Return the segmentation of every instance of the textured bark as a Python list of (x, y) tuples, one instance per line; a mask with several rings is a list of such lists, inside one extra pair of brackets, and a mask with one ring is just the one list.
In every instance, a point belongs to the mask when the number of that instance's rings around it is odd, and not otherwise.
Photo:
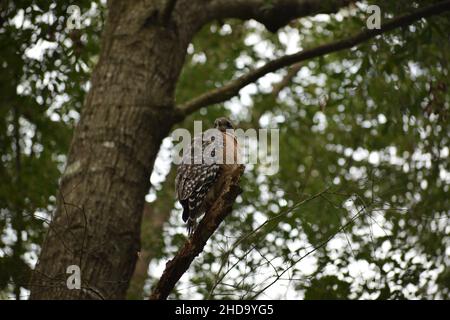
[[(61, 178), (57, 207), (31, 281), (31, 299), (111, 299), (124, 298), (140, 250), (139, 235), (145, 195), (149, 189), (149, 179), (161, 141), (168, 133), (174, 122), (181, 119), (174, 111), (174, 89), (184, 61), (187, 46), (195, 33), (202, 25), (214, 19), (227, 17), (256, 18), (253, 14), (264, 14), (260, 19), (272, 30), (286, 24), (292, 18), (320, 12), (330, 12), (329, 0), (324, 8), (317, 5), (310, 7), (311, 1), (291, 0), (278, 1), (283, 13), (280, 20), (276, 7), (264, 12), (257, 10), (261, 5), (261, 1), (249, 1), (253, 9), (243, 1), (233, 1), (229, 11), (221, 11), (227, 2), (221, 1), (149, 1), (110, 0), (108, 4), (108, 16), (102, 40), (102, 48), (100, 58), (91, 78), (92, 86), (85, 102), (80, 121), (75, 131), (68, 157), (66, 170)], [(81, 269), (82, 290), (69, 290), (65, 283), (69, 276), (66, 271), (69, 265), (78, 265)], [(240, 16), (242, 5), (250, 15)], [(348, 2), (335, 0), (338, 6)], [(285, 7), (288, 2), (293, 5)]]
[[(145, 194), (149, 191), (149, 178), (161, 141), (168, 133), (172, 123), (174, 88), (183, 63), (186, 50), (192, 31), (186, 28), (179, 32), (175, 25), (161, 26), (154, 19), (156, 8), (131, 1), (112, 1), (109, 8), (109, 16), (103, 38), (101, 56), (92, 77), (92, 88), (87, 98), (79, 124), (75, 132), (69, 154), (67, 167), (61, 179), (58, 207), (43, 247), (39, 262), (33, 276), (31, 295), (32, 299), (100, 298), (107, 299), (124, 297), (140, 249), (139, 240), (140, 226)], [(82, 290), (68, 290), (66, 286), (66, 268), (70, 265), (78, 265), (81, 269)]]

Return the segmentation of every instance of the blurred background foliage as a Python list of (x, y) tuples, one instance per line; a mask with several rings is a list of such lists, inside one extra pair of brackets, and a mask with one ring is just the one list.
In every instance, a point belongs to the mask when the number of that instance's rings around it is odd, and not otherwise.
[[(0, 175), (0, 231), (1, 235), (0, 248), (0, 289), (3, 297), (26, 298), (28, 278), (30, 269), (36, 263), (40, 245), (56, 202), (58, 179), (64, 166), (65, 159), (74, 126), (77, 122), (87, 88), (91, 70), (99, 51), (99, 38), (102, 26), (104, 10), (97, 10), (105, 5), (88, 1), (7, 1), (0, 3), (0, 152), (1, 156)], [(67, 28), (68, 6), (75, 4), (86, 14), (80, 30)]]
[[(178, 284), (172, 298), (252, 299), (256, 298), (347, 299), (373, 299), (450, 298), (449, 151), (449, 97), (450, 14), (441, 14), (381, 36), (358, 47), (311, 60), (267, 76), (241, 90), (240, 95), (223, 104), (204, 108), (177, 126), (193, 130), (193, 120), (202, 120), (204, 129), (209, 127), (217, 116), (227, 115), (241, 128), (276, 128), (280, 130), (279, 172), (268, 176), (260, 164), (248, 165), (242, 183), (244, 193), (239, 197), (232, 215), (228, 217)], [(73, 128), (79, 117), (85, 93), (89, 88), (89, 77), (99, 52), (99, 40), (105, 13), (105, 4), (100, 1), (76, 1), (83, 16), (80, 30), (67, 28), (67, 9), (73, 2), (31, 1), (3, 1), (0, 13), (0, 141), (1, 155), (0, 180), (0, 298), (27, 298), (27, 275), (36, 262), (40, 246), (57, 198), (56, 190)], [(216, 87), (274, 58), (350, 36), (366, 27), (367, 3), (380, 5), (384, 21), (438, 1), (362, 1), (335, 14), (298, 19), (273, 35), (254, 21), (218, 21), (204, 27), (189, 46), (185, 66), (177, 86), (176, 102), (180, 104)], [(171, 137), (164, 141), (151, 178), (152, 183), (142, 227), (142, 264), (150, 263), (149, 271), (133, 278), (128, 298), (139, 299), (146, 297), (165, 265), (187, 238), (179, 207), (174, 200), (174, 168), (170, 164)]]

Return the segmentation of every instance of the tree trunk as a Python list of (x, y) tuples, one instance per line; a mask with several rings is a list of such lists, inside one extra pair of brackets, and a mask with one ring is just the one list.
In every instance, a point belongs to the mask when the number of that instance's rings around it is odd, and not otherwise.
[[(85, 102), (80, 121), (75, 131), (67, 161), (67, 166), (60, 182), (57, 207), (41, 252), (40, 258), (31, 280), (31, 299), (66, 299), (73, 298), (96, 299), (113, 299), (124, 298), (140, 250), (139, 235), (145, 194), (149, 191), (149, 180), (153, 165), (162, 140), (176, 121), (206, 105), (204, 99), (194, 99), (193, 107), (175, 111), (174, 104), (174, 92), (176, 83), (184, 62), (187, 47), (196, 31), (211, 20), (228, 18), (255, 19), (264, 24), (270, 31), (274, 31), (286, 24), (293, 18), (322, 12), (334, 12), (351, 0), (331, 0), (323, 2), (304, 0), (279, 0), (268, 6), (265, 0), (201, 1), (174, 0), (144, 1), (110, 0), (108, 4), (108, 16), (102, 40), (102, 48), (99, 61), (92, 75), (90, 91)], [(70, 275), (65, 272), (70, 265), (77, 265), (81, 271), (81, 290), (70, 290), (66, 284)], [(218, 93), (228, 96), (238, 94), (226, 88)], [(224, 101), (212, 99), (211, 103)]]
[[(187, 46), (190, 41), (189, 28), (179, 32), (175, 25), (162, 25), (155, 20), (156, 9), (131, 1), (112, 1), (109, 6), (109, 14), (102, 41), (102, 52), (92, 77), (92, 87), (87, 97), (81, 118), (74, 135), (68, 157), (67, 166), (61, 179), (57, 209), (43, 245), (39, 261), (31, 281), (31, 299), (47, 299), (90, 298), (109, 299), (124, 298), (140, 249), (139, 234), (145, 196), (150, 186), (149, 179), (161, 141), (168, 133), (173, 123), (173, 101), (175, 85), (184, 61)], [(81, 290), (68, 290), (66, 283), (69, 276), (66, 272), (69, 265), (78, 265), (81, 270)]]

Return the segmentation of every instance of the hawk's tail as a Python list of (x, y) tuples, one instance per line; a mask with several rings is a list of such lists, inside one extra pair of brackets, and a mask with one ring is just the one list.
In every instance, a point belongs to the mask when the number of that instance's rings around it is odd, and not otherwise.
[(189, 204), (187, 200), (183, 200), (185, 201), (180, 201), (183, 207), (183, 212), (182, 217), (183, 221), (187, 223), (187, 229), (189, 237), (191, 235), (192, 235), (196, 228), (197, 224), (197, 220), (196, 218), (191, 216), (191, 211), (189, 208)]
[(185, 223), (188, 219), (190, 214), (189, 213), (189, 207), (188, 202), (189, 201), (185, 200), (180, 201), (180, 202), (183, 208), (182, 218)]

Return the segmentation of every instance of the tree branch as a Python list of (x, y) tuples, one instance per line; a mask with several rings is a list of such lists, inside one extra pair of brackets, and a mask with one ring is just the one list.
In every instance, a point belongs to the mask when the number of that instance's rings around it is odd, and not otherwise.
[(166, 267), (158, 283), (151, 293), (150, 300), (162, 300), (166, 299), (175, 286), (178, 281), (187, 270), (195, 257), (201, 253), (207, 241), (217, 229), (222, 221), (231, 213), (234, 202), (237, 197), (242, 191), (239, 185), (240, 178), (244, 170), (244, 166), (237, 166), (230, 175), (225, 178), (224, 184), (222, 193), (205, 215), (197, 227), (193, 235), (187, 240), (182, 248), (178, 252), (175, 257), (166, 264)]
[(443, 13), (450, 10), (450, 1), (446, 0), (415, 11), (415, 12), (395, 18), (382, 25), (380, 29), (365, 30), (351, 37), (326, 44), (308, 50), (304, 50), (294, 54), (284, 56), (269, 62), (263, 66), (249, 72), (221, 87), (210, 91), (199, 96), (183, 104), (176, 109), (176, 114), (175, 118), (180, 121), (190, 114), (206, 106), (226, 101), (237, 95), (242, 88), (256, 81), (267, 74), (296, 63), (346, 49), (349, 49), (382, 34), (386, 33), (400, 27), (409, 25), (423, 18)]
[(273, 85), (272, 90), (272, 94), (274, 98), (277, 98), (280, 92), (289, 85), (292, 80), (297, 74), (303, 66), (303, 64), (301, 63), (297, 63), (289, 67), (289, 68), (286, 75), (285, 76), (281, 81)]
[(355, 1), (356, 0), (323, 0), (319, 1), (315, 0), (273, 0), (269, 1), (265, 0), (213, 0), (205, 6), (205, 10), (202, 23), (217, 19), (235, 18), (243, 20), (253, 19), (261, 23), (271, 32), (275, 32), (280, 28), (284, 26), (294, 19), (300, 17), (309, 16), (320, 13), (332, 13), (337, 11), (341, 8)]

